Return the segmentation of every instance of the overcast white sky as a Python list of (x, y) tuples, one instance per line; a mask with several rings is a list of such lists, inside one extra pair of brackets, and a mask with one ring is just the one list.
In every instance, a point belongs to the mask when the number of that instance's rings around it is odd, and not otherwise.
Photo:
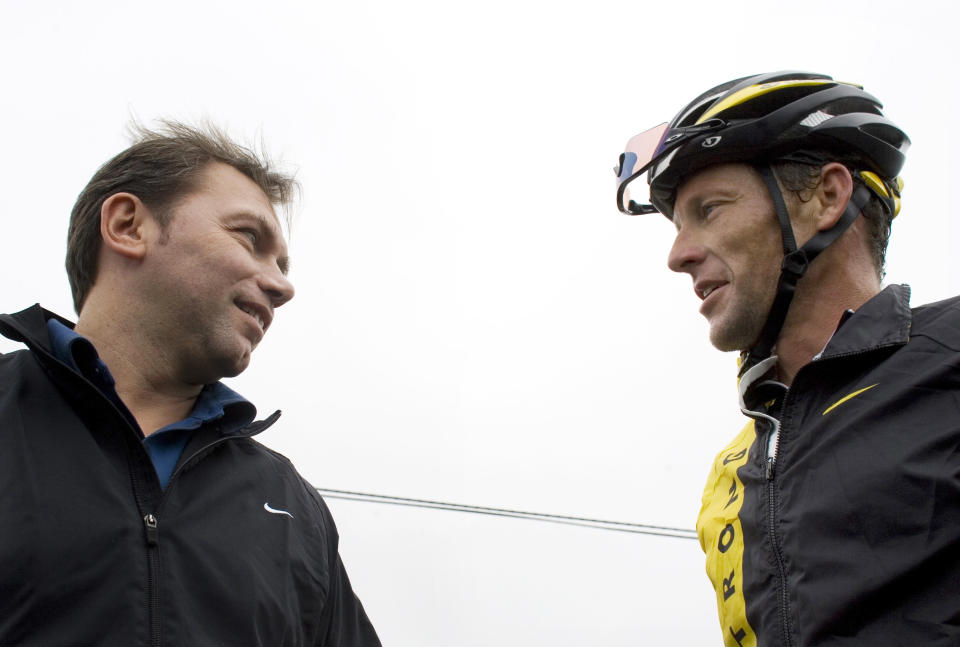
[[(956, 81), (938, 73), (960, 59), (955, 27), (946, 2), (685, 2), (609, 1), (583, 2), (375, 0), (344, 2), (0, 2), (0, 122), (3, 126), (0, 268), (3, 312), (37, 303), (73, 317), (63, 265), (67, 219), (74, 200), (97, 166), (126, 146), (124, 127), (130, 117), (212, 118), (240, 139), (260, 138), (302, 181), (304, 193), (290, 243), (297, 297), (282, 309), (247, 373), (231, 382), (265, 414), (281, 407), (284, 418), (260, 439), (290, 456), (317, 486), (692, 528), (711, 458), (743, 424), (735, 404), (735, 358), (712, 350), (689, 281), (664, 267), (673, 228), (659, 216), (628, 218), (616, 212), (612, 168), (629, 136), (668, 119), (699, 92), (736, 76), (778, 69), (814, 70), (866, 85), (912, 138), (904, 198), (888, 259), (888, 281), (913, 284), (915, 305), (960, 292), (955, 259), (960, 233), (954, 214)], [(697, 542), (453, 513), (330, 500), (351, 578), (386, 646), (720, 645), (713, 599)]]

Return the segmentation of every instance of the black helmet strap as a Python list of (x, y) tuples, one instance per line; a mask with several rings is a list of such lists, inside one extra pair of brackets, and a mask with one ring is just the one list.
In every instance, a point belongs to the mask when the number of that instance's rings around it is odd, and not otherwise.
[(870, 199), (870, 191), (864, 186), (857, 186), (842, 215), (831, 229), (819, 232), (798, 249), (786, 204), (770, 164), (757, 164), (756, 168), (767, 186), (775, 207), (777, 217), (781, 228), (784, 254), (775, 297), (766, 321), (756, 343), (747, 353), (741, 364), (740, 374), (770, 355), (783, 326), (799, 280), (803, 277), (811, 262), (827, 247), (840, 237), (850, 226)]

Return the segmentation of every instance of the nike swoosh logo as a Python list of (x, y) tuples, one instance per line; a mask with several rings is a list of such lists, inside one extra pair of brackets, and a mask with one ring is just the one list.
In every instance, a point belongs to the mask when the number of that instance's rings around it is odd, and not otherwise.
[(287, 511), (272, 508), (269, 504), (265, 502), (263, 508), (268, 512), (274, 514), (282, 515), (286, 515), (291, 518), (293, 518), (293, 515)]
[(877, 383), (853, 392), (843, 397), (823, 411), (822, 415), (825, 415), (840, 405), (853, 398), (873, 388), (879, 384)]

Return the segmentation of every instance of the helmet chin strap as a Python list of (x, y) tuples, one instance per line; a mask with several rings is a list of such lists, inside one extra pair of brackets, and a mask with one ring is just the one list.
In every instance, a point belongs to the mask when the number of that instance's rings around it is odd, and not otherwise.
[(864, 185), (857, 186), (842, 215), (832, 228), (817, 233), (801, 247), (797, 247), (787, 207), (771, 166), (767, 164), (759, 164), (755, 166), (768, 188), (775, 207), (782, 234), (784, 256), (775, 297), (766, 321), (754, 346), (746, 352), (740, 368), (741, 376), (753, 366), (770, 357), (787, 315), (799, 280), (803, 277), (811, 262), (827, 247), (841, 236), (850, 226), (870, 199), (870, 191)]

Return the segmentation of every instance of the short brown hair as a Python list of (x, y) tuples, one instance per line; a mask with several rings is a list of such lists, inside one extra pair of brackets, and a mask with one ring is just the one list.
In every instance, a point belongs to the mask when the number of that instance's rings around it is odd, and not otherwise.
[[(861, 212), (867, 222), (868, 242), (871, 254), (878, 277), (882, 280), (885, 274), (885, 257), (890, 235), (893, 215), (889, 213), (879, 198), (871, 192), (871, 197)], [(777, 178), (784, 190), (794, 193), (799, 200), (804, 202), (810, 199), (806, 193), (819, 187), (821, 169), (827, 163), (804, 163), (788, 160), (774, 162), (772, 165)], [(850, 171), (855, 184), (862, 183), (857, 174), (855, 164), (841, 161)]]
[(264, 155), (234, 142), (220, 129), (208, 122), (197, 128), (177, 121), (162, 120), (158, 129), (149, 129), (137, 123), (131, 123), (132, 145), (99, 168), (78, 197), (71, 213), (68, 235), (66, 266), (75, 308), (79, 313), (96, 278), (101, 240), (100, 229), (100, 211), (105, 200), (116, 193), (127, 192), (136, 196), (149, 207), (163, 228), (169, 223), (170, 207), (180, 198), (194, 190), (197, 178), (207, 165), (213, 162), (221, 162), (232, 166), (255, 182), (273, 204), (288, 207), (293, 201), (300, 187), (293, 176), (278, 171)]

